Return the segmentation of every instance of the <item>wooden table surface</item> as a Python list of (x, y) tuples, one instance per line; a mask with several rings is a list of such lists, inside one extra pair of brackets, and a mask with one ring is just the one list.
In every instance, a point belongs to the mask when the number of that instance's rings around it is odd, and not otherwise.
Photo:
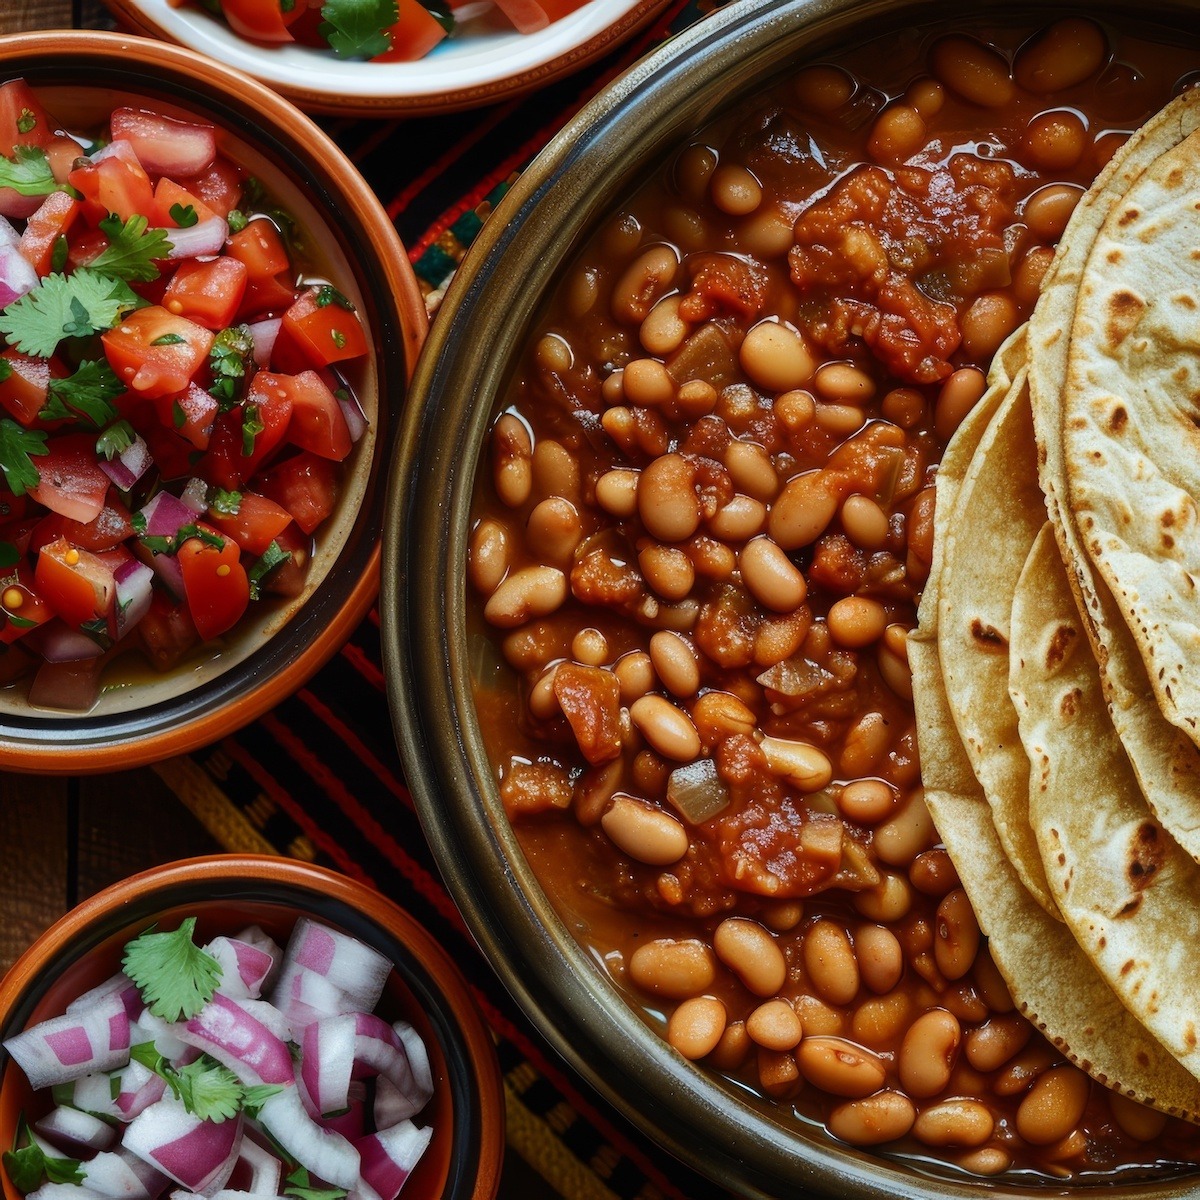
[[(161, 862), (222, 849), (166, 786), (152, 768), (103, 776), (68, 779), (39, 778), (0, 773), (0, 975), (39, 933), (78, 901), (125, 875)], [(92, 0), (0, 0), (0, 36), (26, 30), (98, 25), (104, 9)]]

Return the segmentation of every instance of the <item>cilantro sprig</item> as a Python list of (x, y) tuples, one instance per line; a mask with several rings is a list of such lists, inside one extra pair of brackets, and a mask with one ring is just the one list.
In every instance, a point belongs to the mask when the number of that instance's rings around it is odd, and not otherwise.
[(38, 415), (45, 420), (85, 420), (98, 430), (117, 418), (114, 400), (126, 391), (106, 359), (83, 361), (71, 376), (64, 378), (50, 378), (47, 401)]
[(261, 599), (263, 581), (275, 568), (291, 560), (292, 552), (283, 548), (273, 539), (248, 572), (248, 578), (251, 600)]
[(209, 364), (213, 382), (208, 392), (218, 400), (221, 411), (229, 411), (240, 401), (244, 384), (253, 355), (254, 340), (249, 327), (243, 324), (229, 327), (220, 331), (215, 338), (209, 354)]
[(132, 283), (137, 282), (150, 282), (158, 278), (160, 273), (156, 260), (167, 259), (172, 246), (166, 231), (160, 228), (151, 229), (145, 216), (135, 214), (123, 222), (117, 214), (111, 214), (99, 222), (99, 228), (106, 235), (109, 245), (88, 265), (91, 270)]
[(37, 146), (19, 145), (13, 147), (13, 157), (0, 155), (0, 186), (11, 188), (21, 195), (30, 197), (43, 196), (64, 188), (55, 178), (45, 150)]
[(321, 9), (322, 22), (317, 31), (339, 58), (373, 58), (391, 49), (391, 41), (387, 31), (398, 19), (398, 6), (396, 0), (326, 0)]
[(208, 1055), (203, 1055), (185, 1066), (175, 1067), (157, 1050), (151, 1041), (131, 1046), (130, 1057), (164, 1079), (174, 1095), (189, 1112), (201, 1119), (219, 1123), (235, 1117), (240, 1110), (254, 1116), (265, 1101), (283, 1089), (277, 1085), (245, 1086), (231, 1070)]
[(34, 456), (44, 455), (48, 452), (46, 446), (47, 434), (43, 431), (26, 429), (10, 418), (0, 418), (0, 467), (7, 487), (16, 496), (24, 495), (29, 489), (37, 486), (40, 480), (40, 473), (32, 460)]
[(314, 1185), (307, 1169), (298, 1165), (292, 1172), (287, 1175), (283, 1195), (300, 1200), (344, 1200), (348, 1193), (343, 1189), (332, 1187), (320, 1187)]
[(0, 314), (0, 332), (10, 344), (24, 354), (45, 358), (52, 356), (60, 342), (67, 337), (84, 337), (111, 329), (125, 313), (142, 305), (144, 301), (134, 293), (122, 277), (101, 273), (94, 264), (70, 274), (50, 273), (36, 287), (7, 306)]
[(49, 1155), (35, 1142), (26, 1118), (22, 1115), (19, 1122), (13, 1149), (3, 1154), (3, 1165), (12, 1183), (25, 1196), (38, 1188), (44, 1180), (52, 1183), (69, 1184), (83, 1184), (84, 1173), (81, 1161)]
[(152, 1014), (168, 1022), (193, 1017), (210, 1001), (221, 980), (222, 968), (216, 959), (194, 943), (195, 917), (184, 920), (175, 931), (156, 933), (154, 925), (126, 945), (121, 967), (137, 987)]

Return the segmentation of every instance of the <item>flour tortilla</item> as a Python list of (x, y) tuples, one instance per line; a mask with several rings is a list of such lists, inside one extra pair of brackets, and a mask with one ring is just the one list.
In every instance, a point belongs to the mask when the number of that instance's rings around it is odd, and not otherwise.
[(1070, 513), (1063, 448), (1063, 383), (1066, 378), (1071, 333), (1080, 281), (1103, 222), (1112, 207), (1154, 161), (1200, 128), (1200, 92), (1190, 91), (1171, 103), (1127, 142), (1078, 205), (1064, 235), (1028, 328), (1029, 378), (1039, 456), (1039, 477), (1062, 556), (1071, 568), (1068, 574), (1099, 669), (1110, 716), (1153, 813), (1192, 857), (1200, 860), (1200, 751), (1187, 735), (1165, 719), (1155, 703), (1146, 700), (1153, 695), (1136, 644), (1111, 595), (1094, 570)]
[(1200, 936), (1200, 868), (1153, 819), (1104, 706), (1097, 667), (1091, 654), (1051, 527), (1047, 522), (1027, 557), (1012, 601), (1010, 688), (1020, 719), (1020, 734), (1032, 765), (1029, 813), (1055, 900), (1077, 942), (1126, 1007), (1194, 1077), (1200, 1077), (1200, 984), (1190, 950)]
[(1200, 683), (1187, 665), (1200, 661), (1200, 512), (1197, 507), (1200, 489), (1200, 304), (1195, 293), (1200, 261), (1200, 132), (1194, 132), (1147, 167), (1109, 212), (1089, 256), (1078, 291), (1063, 404), (1063, 447), (1070, 500), (1087, 553), (1112, 594), (1133, 636), (1159, 706), (1169, 721), (1200, 744)]
[[(989, 807), (974, 776), (947, 705), (935, 635), (919, 628), (909, 639), (920, 752), (927, 804), (988, 940), (990, 953), (1008, 984), (1017, 1007), (1060, 1051), (1104, 1085), (1163, 1111), (1195, 1121), (1200, 1113), (1200, 1095), (1194, 1079), (1150, 1036), (1101, 979), (1064, 924), (1054, 921), (1031, 898), (1010, 866), (997, 838)], [(936, 606), (937, 579), (931, 577), (926, 593)]]
[(1048, 915), (1060, 920), (1029, 819), (1029, 763), (1018, 735), (1017, 712), (1008, 698), (1011, 599), (1025, 560), (1047, 516), (1038, 481), (1036, 451), (1026, 385), (1026, 369), (1022, 368), (981, 438), (958, 493), (944, 543), (944, 554), (938, 584), (938, 650), (949, 704), (960, 737), (991, 810), (1000, 844), (1022, 883)]

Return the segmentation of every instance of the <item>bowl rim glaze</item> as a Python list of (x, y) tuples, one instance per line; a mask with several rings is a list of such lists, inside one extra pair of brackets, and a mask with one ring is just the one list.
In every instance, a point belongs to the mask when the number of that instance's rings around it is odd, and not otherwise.
[[(290, 908), (331, 922), (388, 954), (403, 985), (417, 994), (445, 1058), (455, 1115), (449, 1174), (441, 1200), (493, 1200), (498, 1190), (505, 1149), (504, 1089), (494, 1040), (457, 965), (428, 931), (388, 897), (355, 879), (310, 863), (269, 855), (219, 854), (180, 860), (124, 878), (82, 901), (41, 934), (0, 980), (0, 1041), (11, 1028), (23, 1027), (60, 972), (78, 961), (116, 932), (176, 906), (213, 902), (258, 904)], [(0, 1048), (0, 1082), (11, 1063)]]
[[(121, 21), (139, 33), (179, 44), (190, 34), (210, 53), (233, 52), (238, 66), (309, 112), (370, 117), (427, 115), (452, 112), (516, 98), (569, 75), (636, 35), (670, 4), (671, 0), (624, 0), (612, 20), (600, 21), (608, 0), (595, 0), (594, 10), (581, 20), (568, 13), (568, 29), (560, 30), (561, 21), (532, 35), (498, 35), (503, 43), (480, 63), (439, 72), (438, 65), (447, 65), (440, 47), (418, 63), (350, 64), (376, 73), (376, 79), (355, 80), (347, 64), (340, 64), (337, 76), (321, 82), (319, 52), (314, 52), (315, 61), (294, 66), (273, 47), (257, 45), (213, 24), (207, 13), (173, 9), (169, 0), (104, 0), (109, 8)], [(516, 67), (505, 65), (514, 47), (522, 62)], [(522, 37), (538, 39), (526, 48), (513, 39)], [(576, 36), (574, 26), (583, 26)]]
[(110, 90), (109, 103), (119, 102), (122, 79), (133, 92), (154, 93), (229, 126), (233, 133), (304, 188), (353, 265), (376, 337), (375, 356), (378, 381), (378, 428), (361, 509), (331, 572), (285, 627), (242, 662), (211, 681), (172, 700), (108, 716), (47, 715), (31, 707), (28, 717), (0, 717), (0, 769), (49, 774), (79, 774), (137, 767), (207, 745), (258, 717), (296, 690), (338, 650), (374, 603), (378, 588), (385, 474), (399, 429), (399, 413), (429, 322), (417, 279), (392, 222), (366, 181), (336, 144), (307, 115), (254, 79), (190, 50), (131, 35), (94, 31), (67, 30), (0, 37), (0, 77), (23, 76), (35, 86), (89, 86)]
[[(417, 810), (450, 890), (488, 958), (525, 1012), (563, 1057), (625, 1115), (684, 1161), (739, 1194), (767, 1197), (809, 1190), (844, 1197), (906, 1197), (940, 1200), (971, 1194), (1027, 1198), (1041, 1189), (922, 1169), (842, 1144), (682, 1059), (623, 998), (593, 957), (579, 945), (538, 884), (510, 830), (478, 728), (471, 695), (464, 570), (473, 484), (486, 431), (526, 331), (565, 262), (596, 223), (670, 149), (740, 96), (763, 87), (790, 58), (819, 57), (822, 48), (860, 36), (875, 37), (908, 23), (953, 18), (956, 6), (934, 0), (736, 0), (644, 58), (586, 106), (527, 168), (480, 234), (450, 287), (420, 363), (389, 494), (381, 613), (387, 682), (394, 727)], [(1105, 1184), (1108, 1198), (1175, 1197), (1196, 1191), (1195, 1175), (1140, 1184)], [(998, 20), (1045, 17), (1045, 6), (984, 0)], [(1128, 7), (1119, 0), (1053, 6), (1098, 18)], [(1196, 2), (1155, 4), (1163, 19), (1195, 20)]]

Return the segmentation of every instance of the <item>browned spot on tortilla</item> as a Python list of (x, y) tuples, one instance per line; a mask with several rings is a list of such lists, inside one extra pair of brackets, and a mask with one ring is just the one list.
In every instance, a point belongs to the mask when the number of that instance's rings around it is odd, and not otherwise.
[(1139, 892), (1148, 887), (1162, 865), (1166, 853), (1161, 832), (1153, 822), (1145, 821), (1139, 827), (1129, 846), (1126, 873), (1130, 883)]
[(1134, 331), (1147, 306), (1137, 295), (1127, 290), (1121, 290), (1114, 293), (1108, 300), (1105, 333), (1109, 346), (1115, 348)]
[(1119, 264), (1122, 260), (1124, 256), (1120, 248), (1115, 247), (1111, 249), (1106, 257), (1109, 263), (1115, 265)]
[(1078, 635), (1077, 631), (1072, 625), (1064, 623), (1057, 626), (1050, 639), (1045, 658), (1045, 667), (1047, 671), (1052, 672), (1056, 671), (1068, 657)]
[(1121, 215), (1118, 222), (1119, 226), (1123, 227), (1139, 218), (1141, 211), (1135, 206), (1129, 206)]
[(1191, 1048), (1195, 1048), (1198, 1042), (1196, 1029), (1194, 1023), (1189, 1020), (1186, 1024), (1183, 1037), (1186, 1045)]
[(1082, 692), (1078, 687), (1062, 695), (1059, 707), (1061, 715), (1065, 718), (1073, 718), (1080, 710), (1082, 698)]
[(1190, 310), (1196, 309), (1196, 301), (1191, 295), (1185, 294), (1181, 294), (1174, 297), (1176, 303)]
[(1160, 516), (1160, 523), (1166, 528), (1170, 528), (1175, 524), (1176, 516), (1173, 509), (1165, 509)]
[[(1136, 912), (1140, 905), (1142, 897), (1139, 895), (1131, 899), (1116, 912), (1115, 916), (1118, 918), (1131, 916)], [(1122, 968), (1122, 974), (1125, 974), (1125, 968)], [(1127, 964), (1128, 967), (1133, 964)]]
[(1108, 419), (1108, 423), (1110, 430), (1114, 433), (1120, 433), (1128, 423), (1128, 413), (1124, 405), (1118, 404), (1111, 412)]
[(979, 617), (972, 619), (970, 630), (972, 638), (984, 649), (993, 650), (1007, 650), (1008, 644), (1007, 638), (992, 626), (984, 623)]
[(1107, 944), (1107, 940), (1105, 936), (1101, 935), (1098, 940), (1098, 949), (1104, 949)]
[(1175, 544), (1175, 540), (1170, 534), (1161, 534), (1161, 545), (1166, 550), (1170, 550), (1174, 548)]
[(1181, 167), (1175, 166), (1168, 173), (1165, 183), (1167, 187), (1173, 189), (1182, 186), (1184, 179), (1184, 173)]
[(1121, 967), (1119, 973), (1123, 976), (1128, 974), (1135, 967), (1135, 961), (1131, 959), (1125, 962)]

